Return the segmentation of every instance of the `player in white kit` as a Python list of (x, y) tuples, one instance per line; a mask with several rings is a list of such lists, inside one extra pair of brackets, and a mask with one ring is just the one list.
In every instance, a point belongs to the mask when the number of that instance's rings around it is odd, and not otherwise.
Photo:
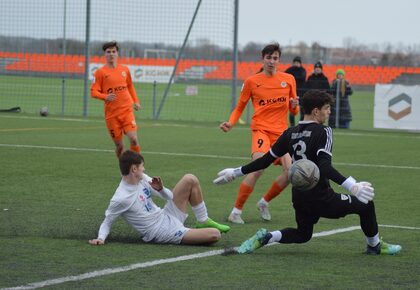
[[(221, 238), (221, 234), (230, 230), (229, 226), (217, 223), (208, 217), (207, 209), (203, 197), (198, 179), (192, 174), (185, 174), (172, 191), (165, 187), (160, 177), (150, 177), (144, 173), (144, 160), (141, 155), (132, 151), (125, 151), (120, 157), (119, 162), (122, 179), (105, 213), (105, 218), (100, 227), (98, 237), (88, 241), (93, 245), (100, 245), (104, 244), (114, 221), (121, 216), (140, 234), (144, 242), (180, 244), (208, 244), (216, 242)], [(187, 212), (188, 204), (191, 206), (197, 221), (194, 229), (186, 228), (184, 222), (188, 216)], [(157, 206), (152, 199), (152, 194), (168, 201), (163, 209)]]

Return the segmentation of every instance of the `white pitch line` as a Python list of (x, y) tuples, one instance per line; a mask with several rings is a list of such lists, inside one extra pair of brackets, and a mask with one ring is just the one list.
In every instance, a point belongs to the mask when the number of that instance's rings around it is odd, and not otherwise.
[(412, 230), (420, 230), (420, 227), (411, 227), (405, 226), (389, 225), (379, 225), (380, 227), (389, 228), (405, 229)]
[[(23, 148), (40, 149), (55, 150), (59, 150), (95, 152), (114, 152), (113, 150), (105, 149), (85, 148), (52, 146), (34, 145), (10, 144), (0, 144), (0, 147)], [(143, 154), (160, 155), (180, 156), (191, 157), (205, 158), (222, 159), (243, 160), (247, 160), (251, 161), (249, 157), (230, 156), (218, 155), (204, 154), (186, 153), (164, 152), (142, 151)], [(401, 169), (420, 170), (420, 167), (410, 166), (383, 165), (379, 164), (366, 164), (348, 163), (334, 162), (335, 165), (340, 165), (358, 167), (363, 167), (386, 168)]]
[[(403, 135), (395, 134), (397, 135), (389, 134), (382, 134), (366, 132), (355, 132), (345, 130), (341, 131), (335, 131), (333, 135), (350, 136), (360, 136), (375, 137), (399, 139), (403, 138), (407, 138), (420, 139), (420, 134), (417, 134), (417, 131), (407, 131), (407, 133), (413, 133), (408, 135)], [(102, 120), (83, 118), (78, 118), (58, 117), (49, 117), (47, 118), (35, 116), (9, 115), (0, 115), (0, 118), (30, 119), (41, 120), (49, 120), (71, 122), (85, 122), (104, 123), (104, 121)], [(150, 124), (146, 123), (140, 127), (183, 127), (204, 129), (207, 128), (213, 128), (208, 126), (192, 125), (181, 124), (175, 123), (154, 123)], [(248, 126), (239, 126), (234, 130), (249, 130)], [(214, 126), (217, 127), (218, 123)]]
[[(13, 290), (34, 289), (68, 282), (77, 281), (109, 275), (117, 273), (125, 272), (137, 269), (150, 267), (158, 265), (166, 264), (202, 258), (220, 255), (224, 253), (224, 249), (219, 250), (215, 250), (194, 254), (175, 257), (174, 258), (160, 259), (152, 261), (133, 264), (121, 267), (111, 268), (90, 272), (78, 275), (64, 277), (36, 282), (9, 288), (3, 288), (0, 290)], [(322, 237), (361, 229), (360, 226), (350, 226), (350, 227), (320, 232), (313, 234), (313, 237)], [(381, 227), (415, 230), (420, 230), (418, 227), (412, 227), (388, 225), (378, 225)], [(277, 245), (277, 243), (269, 245)]]

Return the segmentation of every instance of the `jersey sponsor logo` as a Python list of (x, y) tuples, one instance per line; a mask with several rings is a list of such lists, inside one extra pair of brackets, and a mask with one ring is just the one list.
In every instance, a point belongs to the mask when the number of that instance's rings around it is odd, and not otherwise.
[(286, 102), (286, 97), (276, 97), (278, 98), (274, 98), (266, 100), (260, 100), (259, 102), (259, 106), (272, 105), (270, 104), (282, 103)]
[(125, 78), (127, 75), (125, 71), (123, 71), (122, 74), (123, 77)]
[(291, 138), (292, 139), (298, 139), (304, 137), (310, 137), (312, 132), (310, 131), (304, 130), (304, 131), (297, 133), (292, 133)]
[(121, 92), (127, 90), (127, 87), (125, 86), (117, 86), (119, 87), (110, 88), (107, 90), (108, 94)]
[(120, 92), (125, 90), (128, 88), (125, 86), (117, 86), (119, 87), (115, 87), (113, 88), (115, 92)]
[(285, 88), (287, 85), (287, 83), (283, 81), (282, 81), (280, 85), (281, 85), (282, 88)]

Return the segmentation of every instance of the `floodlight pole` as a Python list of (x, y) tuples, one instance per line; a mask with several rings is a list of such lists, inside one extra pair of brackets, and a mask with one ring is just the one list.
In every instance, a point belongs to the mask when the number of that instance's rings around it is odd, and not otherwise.
[(239, 4), (239, 0), (235, 0), (234, 23), (233, 52), (232, 71), (231, 98), (231, 111), (233, 111), (236, 105), (237, 83), (237, 73), (238, 51), (238, 20)]
[(62, 99), (61, 114), (64, 115), (65, 111), (65, 104), (66, 84), (66, 36), (66, 12), (67, 0), (64, 0), (63, 19), (63, 36), (62, 47), (63, 63), (63, 67), (62, 86)]
[(86, 5), (86, 26), (85, 47), (85, 62), (84, 83), (84, 87), (83, 108), (83, 116), (86, 117), (87, 115), (88, 95), (90, 95), (89, 88), (89, 77), (90, 55), (90, 13), (91, 1), (87, 0)]

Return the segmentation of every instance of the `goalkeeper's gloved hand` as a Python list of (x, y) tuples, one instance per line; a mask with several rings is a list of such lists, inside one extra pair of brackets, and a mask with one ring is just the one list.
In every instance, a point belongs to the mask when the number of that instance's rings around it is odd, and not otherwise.
[(241, 167), (237, 167), (239, 168), (227, 168), (219, 172), (217, 178), (213, 180), (213, 183), (219, 185), (228, 183), (232, 181), (237, 177), (242, 176), (244, 175), (241, 170)]
[(367, 182), (358, 182), (351, 176), (345, 180), (341, 186), (348, 190), (349, 191), (360, 201), (366, 204), (370, 201), (373, 200), (374, 194), (374, 188), (373, 188), (371, 183)]

